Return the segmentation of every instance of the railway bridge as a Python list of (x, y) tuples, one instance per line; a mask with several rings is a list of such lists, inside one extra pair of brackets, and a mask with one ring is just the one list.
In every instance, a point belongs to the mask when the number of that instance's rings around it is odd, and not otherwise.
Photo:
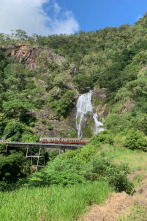
[[(52, 152), (57, 150), (59, 151), (59, 155), (66, 152), (66, 150), (74, 150), (82, 147), (86, 145), (84, 144), (79, 143), (74, 144), (76, 143), (53, 143), (45, 142), (47, 143), (38, 142), (34, 143), (20, 142), (9, 142), (5, 141), (4, 143), (6, 144), (7, 151), (8, 153), (9, 149), (16, 148), (21, 148), (25, 149), (26, 153), (26, 158), (29, 158), (32, 166), (37, 169), (40, 167), (46, 166), (45, 165), (45, 157), (41, 152), (41, 150), (45, 149), (47, 153), (48, 152)], [(38, 149), (37, 153), (36, 151), (34, 152), (33, 148)]]

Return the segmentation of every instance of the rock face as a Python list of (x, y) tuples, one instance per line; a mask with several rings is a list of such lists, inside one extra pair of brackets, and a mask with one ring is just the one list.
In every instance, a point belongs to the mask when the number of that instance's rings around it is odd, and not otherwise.
[(124, 114), (131, 111), (134, 106), (135, 106), (132, 100), (130, 99), (127, 100), (123, 102), (122, 103), (119, 108), (119, 112), (120, 114)]
[(105, 100), (106, 100), (108, 96), (106, 92), (106, 89), (104, 88), (97, 88), (99, 89), (95, 89), (93, 92), (92, 97), (92, 102), (94, 109), (94, 110), (98, 115), (100, 118), (104, 118), (109, 114), (109, 110), (108, 106), (105, 102)]
[[(27, 66), (30, 71), (34, 71), (40, 73), (40, 78), (35, 79), (35, 76), (32, 80), (41, 86), (43, 95), (42, 98), (47, 99), (46, 97), (49, 96), (54, 97), (55, 101), (59, 99), (62, 93), (61, 88), (57, 86), (53, 87), (52, 89), (48, 91), (46, 90), (47, 86), (45, 79), (47, 75), (48, 79), (51, 71), (48, 72), (49, 66), (51, 62), (57, 64), (58, 71), (60, 71), (58, 75), (63, 74), (65, 77), (66, 85), (66, 89), (74, 91), (74, 98), (73, 103), (79, 95), (78, 91), (75, 87), (72, 80), (72, 75), (77, 75), (76, 64), (69, 64), (64, 68), (66, 64), (66, 59), (62, 56), (56, 54), (50, 49), (45, 49), (40, 46), (31, 46), (25, 43), (20, 42), (14, 44), (2, 46), (2, 50), (5, 52), (6, 56), (14, 58), (14, 60), (20, 64)], [(51, 110), (48, 110), (47, 105), (40, 110), (32, 110), (27, 114), (34, 117), (35, 121), (33, 129), (35, 133), (39, 136), (50, 136), (54, 137), (61, 136), (70, 136), (70, 131), (74, 131), (76, 135), (75, 117), (75, 113), (74, 108), (69, 115), (68, 119), (61, 118), (59, 121), (54, 118), (55, 113)], [(70, 103), (69, 105), (75, 105), (75, 103), (73, 104)]]
[(43, 52), (48, 60), (50, 60), (54, 62), (59, 65), (60, 65), (67, 60), (63, 57), (56, 54), (50, 49), (44, 49), (44, 48), (40, 46), (30, 47), (29, 45), (21, 43), (16, 43), (10, 46), (3, 46), (2, 48), (5, 52), (7, 56), (11, 56), (15, 58), (17, 62), (21, 63), (22, 64), (27, 64), (30, 70), (35, 70), (39, 67), (39, 63), (37, 59), (38, 56)]
[(107, 98), (107, 96), (105, 88), (99, 88), (97, 89), (96, 89), (93, 91), (92, 98), (95, 99), (103, 100)]
[[(60, 121), (55, 119), (53, 114), (49, 111), (47, 109), (43, 109), (39, 111), (32, 110), (27, 114), (34, 116), (36, 120), (35, 123), (35, 125), (33, 129), (36, 134), (40, 137), (57, 137), (59, 136), (64, 137), (68, 137), (70, 134), (70, 130), (75, 131), (75, 123), (76, 122), (72, 121), (75, 111), (73, 111), (70, 115), (68, 119)], [(71, 122), (70, 120), (71, 118)]]
[[(42, 67), (40, 67), (40, 63), (38, 58), (42, 56), (41, 60), (41, 64), (42, 64), (47, 67), (47, 63), (50, 61), (57, 64), (57, 65), (61, 66), (66, 60), (64, 57), (59, 55), (55, 53), (50, 49), (44, 49), (43, 47), (39, 46), (35, 46), (31, 47), (30, 45), (26, 44), (19, 42), (21, 43), (16, 43), (9, 46), (2, 46), (2, 50), (7, 54), (5, 55), (11, 57), (15, 58), (16, 61), (21, 64), (26, 64), (31, 71), (42, 71)], [(72, 80), (72, 76), (70, 75), (77, 74), (76, 68), (75, 64), (70, 64), (69, 70), (64, 71), (64, 75), (66, 76), (67, 82), (67, 87), (75, 92), (75, 98), (77, 98), (79, 94), (77, 90), (74, 86)]]

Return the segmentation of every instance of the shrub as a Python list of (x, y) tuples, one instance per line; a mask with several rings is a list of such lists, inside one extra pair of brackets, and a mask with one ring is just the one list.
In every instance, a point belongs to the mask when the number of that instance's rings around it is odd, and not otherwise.
[(6, 149), (6, 144), (0, 142), (0, 154), (1, 154), (5, 153)]
[(108, 130), (104, 130), (106, 131), (101, 132), (96, 135), (91, 139), (91, 143), (94, 145), (101, 144), (106, 144), (104, 143), (111, 144), (111, 146), (114, 142), (112, 134), (109, 133)]
[(127, 136), (125, 140), (124, 146), (132, 150), (136, 149), (140, 149), (144, 151), (147, 151), (147, 142), (144, 137), (144, 134), (141, 132), (137, 130), (131, 130)]
[(17, 154), (13, 154), (6, 157), (2, 156), (0, 156), (0, 190), (3, 190), (9, 188), (10, 190), (13, 186), (18, 180), (26, 175), (24, 170), (23, 169), (24, 165), (26, 161), (26, 159), (23, 155), (22, 153), (15, 153)]
[(117, 192), (125, 191), (130, 194), (132, 193), (133, 189), (133, 184), (128, 180), (127, 175), (129, 172), (129, 168), (125, 165), (123, 164), (119, 165), (115, 164), (109, 159), (105, 159), (104, 157), (100, 156), (98, 157), (93, 157), (88, 163), (83, 166), (83, 170), (85, 171), (84, 175), (86, 179), (93, 181), (100, 180), (104, 180), (108, 182)]
[(54, 184), (59, 185), (59, 184), (64, 186), (73, 184), (78, 183), (84, 183), (85, 181), (84, 177), (82, 176), (81, 176), (80, 170), (80, 163), (79, 161), (74, 159), (62, 160), (62, 157), (58, 157), (53, 161), (49, 162), (47, 168), (44, 170), (37, 172), (30, 178), (30, 185), (37, 186), (51, 185)]
[(48, 130), (53, 130), (53, 127), (50, 121), (49, 121), (47, 125), (48, 126)]
[[(110, 159), (106, 159), (105, 156), (100, 155), (96, 157), (91, 157), (93, 154), (93, 152), (89, 153), (90, 157), (87, 157), (88, 152), (83, 149), (83, 152), (77, 151), (75, 155), (68, 155), (68, 157), (59, 157), (48, 163), (47, 167), (44, 170), (34, 173), (30, 180), (29, 184), (33, 186), (37, 186), (52, 185), (54, 184), (59, 185), (59, 184), (65, 186), (80, 183), (99, 181), (105, 181), (109, 183), (117, 192), (121, 191), (125, 191), (130, 194), (132, 193), (133, 187), (132, 183), (127, 179), (127, 174), (130, 172), (127, 166), (123, 164), (119, 165), (113, 163)], [(88, 146), (91, 147), (91, 145)]]
[(9, 138), (10, 141), (19, 141), (21, 139), (21, 135), (23, 132), (25, 128), (24, 124), (21, 123), (17, 121), (11, 121), (9, 122), (8, 122), (5, 128), (4, 133), (5, 134), (3, 134), (5, 138)]
[(39, 140), (38, 136), (30, 132), (27, 132), (27, 131), (23, 133), (21, 139), (22, 142), (37, 142)]

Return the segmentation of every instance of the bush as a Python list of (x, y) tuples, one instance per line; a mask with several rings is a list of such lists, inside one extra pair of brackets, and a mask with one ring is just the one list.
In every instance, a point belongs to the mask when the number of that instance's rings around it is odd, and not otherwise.
[(104, 157), (100, 156), (98, 157), (93, 157), (88, 163), (84, 165), (83, 170), (85, 171), (84, 175), (86, 179), (93, 181), (100, 180), (104, 180), (108, 182), (117, 192), (125, 191), (130, 194), (132, 193), (133, 189), (133, 184), (128, 180), (127, 175), (129, 172), (129, 168), (125, 165), (123, 164), (119, 165), (115, 164), (109, 159), (105, 159)]
[[(101, 156), (93, 157), (92, 156), (95, 151), (95, 149), (91, 152), (87, 152), (88, 148), (81, 148), (84, 150), (80, 151), (80, 150), (76, 151), (76, 154), (65, 154), (65, 156), (61, 156), (48, 163), (47, 167), (44, 170), (34, 173), (30, 180), (29, 184), (33, 186), (37, 186), (54, 185), (54, 184), (59, 185), (59, 184), (64, 186), (71, 185), (78, 183), (92, 182), (97, 181), (105, 181), (109, 183), (117, 192), (124, 191), (128, 193), (132, 193), (133, 187), (132, 183), (127, 179), (127, 174), (129, 173), (129, 169), (125, 164), (118, 165), (113, 163), (110, 159), (106, 159), (105, 156), (99, 155)], [(89, 147), (93, 147), (90, 144)]]
[(53, 161), (49, 162), (47, 168), (46, 166), (45, 170), (34, 173), (30, 180), (30, 185), (37, 186), (51, 185), (54, 184), (59, 185), (59, 184), (64, 186), (73, 184), (78, 183), (83, 183), (86, 181), (79, 171), (80, 171), (80, 163), (78, 160), (72, 159), (62, 160), (62, 157), (58, 157)]
[(17, 121), (10, 121), (6, 126), (4, 132), (4, 134), (3, 134), (6, 139), (10, 138), (8, 139), (11, 141), (19, 141), (21, 139), (21, 135), (23, 132), (25, 128), (24, 124), (21, 123)]
[(23, 169), (24, 165), (26, 161), (26, 159), (23, 155), (22, 153), (15, 153), (17, 154), (13, 154), (6, 157), (2, 156), (0, 156), (0, 190), (9, 189), (7, 188), (11, 189), (19, 179), (25, 177), (26, 175)]
[(105, 143), (110, 144), (112, 145), (114, 142), (112, 134), (109, 133), (108, 130), (104, 130), (106, 131), (103, 131), (94, 136), (91, 140), (91, 142), (93, 145), (102, 144), (107, 144)]
[(147, 151), (147, 142), (144, 137), (144, 134), (141, 132), (137, 130), (131, 130), (127, 136), (125, 140), (124, 146), (132, 150), (137, 149), (144, 150), (142, 151)]
[(48, 126), (48, 130), (53, 130), (53, 127), (50, 121), (49, 121), (47, 125)]
[(39, 140), (38, 136), (30, 132), (25, 132), (22, 134), (21, 141), (24, 142), (37, 142)]
[(4, 154), (6, 151), (6, 144), (0, 142), (0, 154)]

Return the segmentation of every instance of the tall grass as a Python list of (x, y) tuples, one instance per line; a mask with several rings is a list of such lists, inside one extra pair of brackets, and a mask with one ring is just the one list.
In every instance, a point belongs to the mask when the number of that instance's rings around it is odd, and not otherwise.
[[(147, 168), (147, 163), (146, 159), (147, 157), (147, 153), (144, 152), (140, 150), (133, 150), (133, 151), (124, 147), (114, 146), (108, 145), (104, 145), (103, 148), (100, 149), (100, 152), (102, 152), (106, 155), (104, 156), (111, 158), (118, 163), (120, 162), (128, 164), (128, 165), (131, 170), (131, 171), (138, 170), (143, 169), (141, 170), (146, 170)], [(99, 155), (99, 152), (98, 153)]]
[(108, 196), (112, 191), (107, 182), (94, 182), (93, 184), (89, 183), (83, 184), (78, 184), (71, 186), (64, 187), (60, 186), (54, 186), (37, 188), (27, 189), (29, 188), (24, 188), (11, 192), (0, 192), (0, 220), (5, 221), (15, 220), (18, 221), (52, 221), (58, 220), (63, 221), (71, 221), (75, 220), (86, 211), (86, 207), (94, 203), (102, 204)]

